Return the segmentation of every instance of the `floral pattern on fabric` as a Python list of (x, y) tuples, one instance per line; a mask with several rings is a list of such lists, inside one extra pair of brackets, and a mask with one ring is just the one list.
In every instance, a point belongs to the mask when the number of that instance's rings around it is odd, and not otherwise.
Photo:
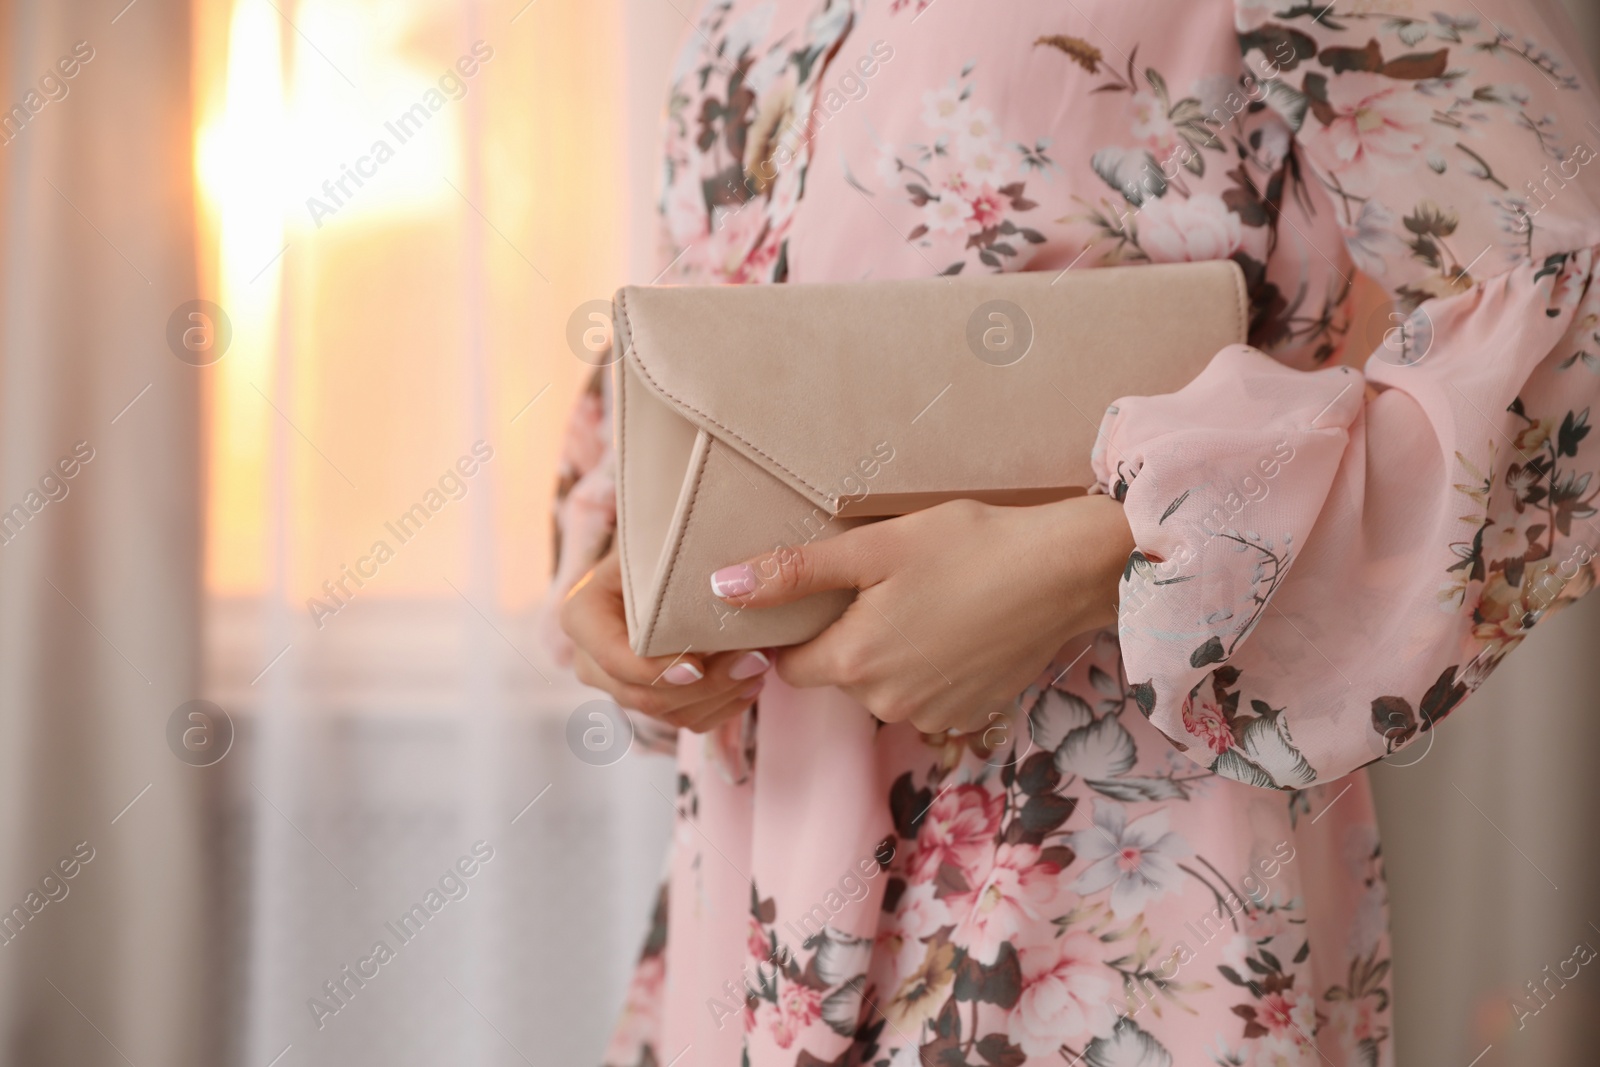
[[(1372, 895), (1375, 921), (1352, 927), (1347, 952), (1320, 998), (1298, 878), (1293, 828), (1277, 843), (1255, 842), (1247, 866), (1208, 853), (1191, 828), (1175, 828), (1172, 804), (1204, 796), (1220, 783), (1149, 740), (1133, 689), (1117, 679), (1116, 644), (1106, 636), (1082, 659), (1023, 695), (1028, 740), (996, 752), (975, 741), (952, 747), (939, 738), (916, 737), (927, 768), (900, 774), (887, 798), (893, 829), (835, 894), (821, 896), (809, 911), (787, 913), (751, 886), (743, 970), (704, 1004), (719, 1025), (736, 1020), (780, 1050), (795, 1051), (808, 1028), (826, 1028), (840, 1054), (823, 1060), (815, 1040), (787, 1063), (1022, 1063), (1066, 1060), (1108, 1064), (1177, 1062), (1161, 1036), (1164, 1018), (1214, 1006), (1226, 1023), (1216, 1035), (1215, 1063), (1312, 1063), (1319, 1034), (1373, 1063), (1388, 1041), (1388, 967), (1381, 862), (1371, 827), (1357, 828), (1344, 850), (1350, 872)], [(863, 937), (834, 925), (866, 899), (866, 883), (884, 878), (876, 934)], [(1156, 921), (1160, 904), (1185, 899), (1190, 921), (1180, 927)], [(1291, 796), (1283, 812), (1310, 809), (1307, 794)], [(1085, 686), (1099, 697), (1093, 707), (1080, 694)]]
[[(1588, 140), (1596, 106), (1560, 45), (1569, 34), (1509, 0), (1448, 0), (1428, 14), (1211, 0), (1184, 5), (1016, 0), (1004, 12), (966, 0), (715, 0), (697, 14), (671, 82), (664, 153), (663, 280), (702, 284), (830, 281), (1230, 258), (1245, 273), (1251, 344), (1225, 348), (1189, 387), (1169, 396), (1121, 398), (1106, 414), (1093, 458), (1101, 490), (1123, 501), (1138, 546), (1124, 574), (1118, 628), (1078, 638), (990, 730), (939, 738), (875, 721), (840, 692), (767, 683), (758, 716), (676, 747), (680, 777), (668, 889), (606, 1062), (613, 1067), (1017, 1067), (1074, 1062), (1097, 1067), (1393, 1067), (1392, 1012), (1384, 862), (1363, 764), (1399, 751), (1454, 712), (1535, 623), (1593, 586), (1597, 450), (1588, 419), (1600, 387), (1600, 292), (1591, 284), (1600, 208)], [(1396, 304), (1379, 331), (1350, 318), (1355, 271), (1384, 285)], [(583, 413), (574, 432), (602, 437)]]
[(667, 930), (667, 887), (663, 886), (658, 893), (649, 930), (629, 985), (626, 999), (606, 1051), (604, 1062), (622, 1067), (656, 1067), (654, 1043), (661, 1026), (660, 1016), (664, 999), (665, 957)]
[(686, 42), (669, 90), (663, 208), (675, 277), (733, 283), (784, 280), (787, 274), (786, 235), (805, 182), (817, 75), (854, 18), (848, 4), (836, 3), (817, 11), (800, 33), (771, 34), (778, 6), (773, 0), (737, 12), (731, 0), (710, 4)]
[(1110, 191), (1092, 200), (1078, 198), (1081, 210), (1059, 220), (1083, 233), (1084, 254), (1097, 254), (1099, 264), (1233, 259), (1245, 273), (1252, 306), (1251, 341), (1281, 355), (1298, 349), (1309, 353), (1312, 365), (1324, 363), (1338, 350), (1347, 327), (1343, 310), (1351, 285), (1337, 271), (1317, 290), (1302, 276), (1287, 294), (1269, 273), (1268, 265), (1279, 242), (1279, 226), (1295, 227), (1293, 215), (1285, 222), (1284, 204), (1305, 213), (1311, 200), (1291, 148), (1291, 134), (1262, 107), (1270, 92), (1249, 75), (1203, 74), (1180, 93), (1158, 67), (1136, 65), (1137, 47), (1127, 56), (1125, 69), (1117, 70), (1089, 40), (1054, 33), (1034, 41), (1035, 46), (1055, 49), (1101, 81), (1087, 91), (1127, 99), (1127, 138), (1095, 149), (1089, 163)]
[(1055, 166), (1048, 154), (1048, 137), (1031, 142), (1009, 141), (990, 109), (975, 102), (974, 66), (969, 64), (943, 86), (923, 92), (921, 117), (925, 132), (923, 141), (900, 146), (884, 145), (876, 167), (886, 189), (902, 191), (906, 202), (920, 210), (920, 221), (906, 234), (906, 240), (949, 262), (938, 272), (943, 275), (958, 275), (972, 258), (993, 271), (1026, 268), (1030, 246), (1043, 244), (1046, 238), (1023, 217), (1040, 206), (1026, 195), (1029, 175), (1047, 178)]

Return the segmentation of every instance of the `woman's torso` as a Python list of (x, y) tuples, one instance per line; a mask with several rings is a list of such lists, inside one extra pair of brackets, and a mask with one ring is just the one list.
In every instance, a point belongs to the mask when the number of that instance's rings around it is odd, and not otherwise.
[[(1093, 1065), (1388, 1063), (1390, 1054), (1383, 874), (1365, 779), (1288, 794), (1222, 781), (1176, 752), (1136, 711), (1113, 632), (1076, 645), (1025, 694), (1011, 743), (1036, 747), (1041, 731), (1057, 756), (1011, 766), (977, 739), (934, 740), (903, 726), (878, 728), (838, 695), (769, 685), (750, 735), (727, 731), (680, 745), (679, 825), (662, 941), (654, 937), (635, 988), (636, 1006), (608, 1062), (634, 1062), (631, 1044), (658, 1025), (654, 1056), (756, 1064), (891, 1062), (1069, 1063), (1064, 1047)], [(1230, 258), (1243, 267), (1252, 296), (1252, 341), (1294, 367), (1311, 368), (1340, 358), (1353, 267), (1324, 192), (1301, 181), (1286, 122), (1245, 95), (1233, 10), (1228, 4), (878, 2), (827, 6), (815, 0), (710, 3), (696, 16), (672, 75), (664, 156), (662, 281), (697, 284), (838, 281)], [(842, 879), (889, 837), (894, 859), (836, 912)], [(794, 950), (746, 1003), (725, 993), (756, 972), (766, 945)], [(837, 936), (804, 942), (806, 916), (822, 914)]]

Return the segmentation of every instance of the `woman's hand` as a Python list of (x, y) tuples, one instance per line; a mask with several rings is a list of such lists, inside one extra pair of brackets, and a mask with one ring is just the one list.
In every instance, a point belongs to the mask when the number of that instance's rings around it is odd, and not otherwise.
[(760, 692), (772, 657), (760, 651), (725, 652), (706, 659), (689, 655), (647, 658), (633, 654), (627, 635), (619, 561), (614, 548), (573, 589), (561, 607), (561, 625), (574, 643), (574, 670), (580, 682), (606, 691), (617, 703), (669, 724), (703, 734), (745, 710)]
[(1134, 543), (1120, 503), (1096, 494), (1036, 507), (997, 507), (962, 500), (850, 530), (838, 536), (723, 569), (711, 576), (713, 592), (731, 604), (756, 608), (786, 603), (825, 589), (857, 588), (858, 596), (841, 618), (811, 642), (779, 651), (777, 673), (792, 686), (840, 686), (884, 722), (908, 721), (924, 732), (982, 729), (1032, 683), (1068, 638), (1115, 621), (1119, 579)]

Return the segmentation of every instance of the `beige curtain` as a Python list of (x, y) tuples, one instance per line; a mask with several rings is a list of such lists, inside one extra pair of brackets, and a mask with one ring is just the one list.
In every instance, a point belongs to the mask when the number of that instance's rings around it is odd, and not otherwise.
[[(1391, 893), (1399, 1058), (1402, 1067), (1464, 1067), (1489, 1049), (1478, 1067), (1591, 1067), (1600, 1038), (1600, 958), (1580, 967), (1569, 961), (1579, 943), (1600, 949), (1600, 878), (1593, 849), (1600, 788), (1593, 764), (1600, 742), (1600, 598), (1593, 596), (1546, 623), (1434, 737), (1431, 751), (1420, 746), (1397, 760), (1415, 765), (1382, 767), (1374, 775)], [(1524, 985), (1538, 983), (1545, 1006)]]
[(188, 9), (184, 0), (64, 4), (6, 0), (0, 4), (0, 107), (10, 109), (0, 148), (0, 509), (9, 521), (0, 531), (0, 910), (0, 1063), (38, 1067), (126, 1064), (184, 1067), (205, 1063), (207, 910), (200, 893), (200, 819), (207, 772), (177, 760), (165, 742), (169, 714), (197, 694), (199, 370), (177, 360), (164, 341), (169, 314), (195, 296), (190, 166)]

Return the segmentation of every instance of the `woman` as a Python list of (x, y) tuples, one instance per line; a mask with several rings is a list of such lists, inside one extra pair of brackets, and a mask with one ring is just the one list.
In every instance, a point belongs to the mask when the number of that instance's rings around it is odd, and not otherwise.
[[(1231, 258), (1244, 269), (1252, 298), (1251, 345), (1225, 348), (1195, 382), (1171, 396), (1124, 398), (1106, 412), (1094, 458), (1099, 493), (1042, 508), (947, 505), (804, 546), (766, 583), (743, 560), (709, 577), (720, 596), (754, 610), (823, 588), (859, 587), (853, 608), (814, 642), (790, 649), (642, 660), (627, 649), (609, 532), (611, 483), (599, 392), (579, 409), (559, 516), (565, 536), (558, 592), (587, 570), (562, 607), (579, 678), (681, 733), (675, 854), (608, 1065), (1085, 1064), (1102, 1067), (1393, 1063), (1384, 877), (1364, 765), (1419, 739), (1475, 689), (1536, 621), (1593, 585), (1600, 445), (1587, 439), (1589, 408), (1600, 386), (1600, 290), (1590, 284), (1600, 223), (1592, 150), (1600, 108), (1560, 15), (1511, 0), (1441, 0), (1421, 13), (1321, 3), (893, 0), (717, 0), (695, 20), (669, 89), (663, 211), (671, 283), (801, 282)], [(1370, 322), (1349, 318), (1356, 271), (1384, 286), (1399, 310)]]

